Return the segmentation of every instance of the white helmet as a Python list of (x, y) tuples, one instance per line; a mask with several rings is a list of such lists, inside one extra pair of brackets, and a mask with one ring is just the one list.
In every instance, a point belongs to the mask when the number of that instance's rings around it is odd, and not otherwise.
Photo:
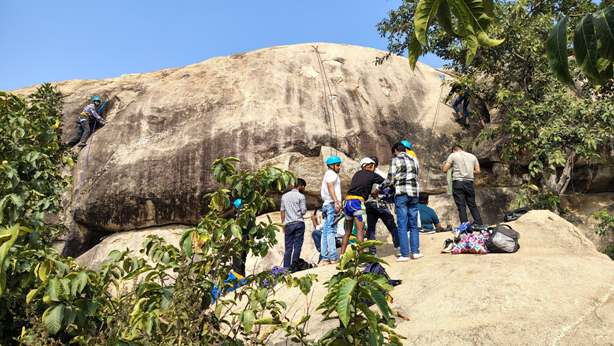
[(368, 157), (364, 157), (366, 158), (361, 159), (360, 164), (361, 167), (363, 167), (370, 164), (375, 164), (375, 161), (372, 159)]

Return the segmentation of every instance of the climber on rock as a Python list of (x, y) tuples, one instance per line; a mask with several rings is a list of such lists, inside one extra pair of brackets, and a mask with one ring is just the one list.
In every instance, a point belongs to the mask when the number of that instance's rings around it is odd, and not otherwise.
[(78, 127), (78, 136), (73, 139), (69, 144), (74, 145), (78, 140), (78, 144), (81, 148), (85, 146), (88, 138), (93, 131), (92, 128), (96, 129), (96, 124), (104, 125), (105, 121), (100, 114), (104, 108), (103, 108), (106, 103), (103, 105), (100, 97), (96, 95), (91, 97), (91, 103), (85, 106), (81, 113), (79, 114)]

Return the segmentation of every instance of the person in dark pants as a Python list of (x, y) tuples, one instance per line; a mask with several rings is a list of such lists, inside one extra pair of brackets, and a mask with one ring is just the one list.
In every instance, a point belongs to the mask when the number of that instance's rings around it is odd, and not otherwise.
[[(374, 185), (374, 192), (365, 203), (367, 218), (367, 240), (376, 240), (376, 228), (377, 222), (381, 219), (392, 236), (393, 244), (395, 248), (399, 247), (398, 230), (393, 216), (386, 203), (382, 200), (382, 196), (377, 186)], [(375, 173), (383, 177), (378, 171), (377, 168), (379, 164), (379, 161), (377, 157), (370, 157), (375, 163)], [(376, 247), (374, 245), (368, 249), (371, 254), (376, 254)]]
[[(239, 254), (233, 256), (233, 262), (232, 266), (234, 271), (244, 277), (246, 273), (246, 261), (248, 252), (248, 248), (249, 232), (255, 225), (255, 219), (251, 218), (246, 227), (242, 229), (241, 234), (241, 249)], [(241, 198), (236, 198), (233, 202), (233, 204), (231, 208), (225, 211), (222, 215), (222, 217), (227, 219), (232, 218), (238, 218), (241, 212), (241, 208), (243, 207), (243, 202)]]
[(79, 126), (78, 131), (79, 135), (77, 139), (76, 137), (68, 144), (73, 145), (77, 143), (81, 147), (85, 146), (88, 138), (92, 132), (92, 124), (96, 123), (100, 123), (101, 127), (105, 124), (104, 120), (100, 114), (99, 115), (99, 110), (105, 110), (101, 105), (101, 98), (98, 96), (92, 96), (91, 103), (87, 105), (79, 115), (79, 120), (78, 122)]
[(304, 239), (305, 225), (303, 218), (307, 211), (305, 197), (303, 194), (306, 184), (305, 180), (299, 178), (294, 189), (284, 194), (281, 199), (281, 206), (280, 210), (281, 220), (284, 226), (285, 247), (283, 261), (283, 267), (288, 268), (297, 260), (299, 259)]
[(461, 145), (455, 144), (452, 148), (452, 152), (448, 157), (442, 168), (443, 172), (447, 173), (448, 169), (452, 169), (452, 187), (453, 197), (458, 210), (459, 217), (461, 224), (468, 221), (466, 208), (468, 207), (476, 225), (483, 225), (482, 220), (475, 201), (474, 174), (480, 174), (480, 166), (478, 160), (475, 155), (464, 151)]

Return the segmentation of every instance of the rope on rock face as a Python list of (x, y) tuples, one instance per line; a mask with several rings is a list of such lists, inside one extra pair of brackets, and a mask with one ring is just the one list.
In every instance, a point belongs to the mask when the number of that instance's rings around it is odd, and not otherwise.
[[(321, 73), (322, 80), (324, 87), (324, 103), (326, 114), (326, 118), (328, 122), (329, 130), (330, 134), (334, 141), (333, 148), (334, 152), (338, 150), (338, 136), (335, 117), (334, 110), (334, 106), (332, 102), (332, 89), (329, 82), (325, 68), (322, 61), (320, 53), (317, 46), (312, 46), (317, 57), (318, 63)], [(327, 94), (327, 88), (328, 90), (328, 97)], [(329, 101), (330, 103), (330, 110), (329, 107)], [(331, 156), (333, 153), (331, 150)]]
[[(430, 131), (431, 136), (433, 136), (434, 127), (436, 126), (436, 122), (438, 117), (439, 107), (440, 106), (443, 89), (443, 84), (445, 80), (445, 75), (440, 73), (439, 77), (441, 81), (440, 87), (440, 91), (439, 96), (436, 103), (436, 111)], [(429, 185), (430, 187), (431, 179), (431, 169), (427, 169), (427, 185)]]

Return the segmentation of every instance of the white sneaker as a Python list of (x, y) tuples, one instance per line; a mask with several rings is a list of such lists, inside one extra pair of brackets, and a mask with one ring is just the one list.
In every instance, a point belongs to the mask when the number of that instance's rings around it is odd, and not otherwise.
[(411, 258), (415, 260), (424, 257), (424, 255), (420, 253), (413, 253), (415, 254), (411, 254)]
[(401, 256), (397, 258), (396, 261), (399, 262), (406, 262), (410, 260), (410, 258), (408, 257)]

